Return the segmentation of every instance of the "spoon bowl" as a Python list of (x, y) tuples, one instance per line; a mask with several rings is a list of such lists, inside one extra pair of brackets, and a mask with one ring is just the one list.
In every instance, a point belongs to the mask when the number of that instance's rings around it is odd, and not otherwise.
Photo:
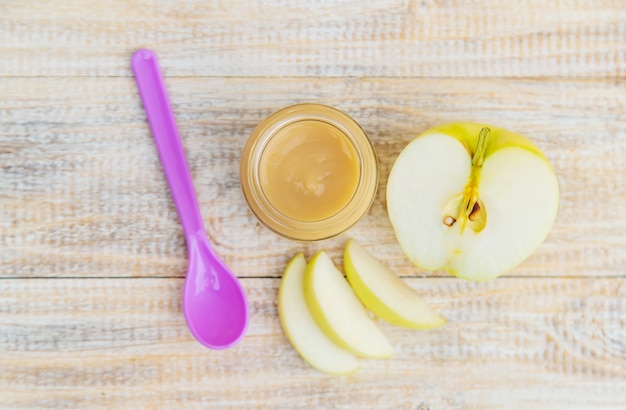
[(206, 234), (185, 155), (156, 55), (151, 50), (141, 49), (132, 54), (131, 65), (157, 149), (184, 232), (188, 250), (188, 265), (183, 294), (183, 311), (190, 332), (203, 345), (212, 349), (223, 349), (231, 347), (241, 340), (247, 330), (248, 320), (248, 304), (245, 293), (238, 279), (219, 258), (212, 248)]
[[(204, 345), (213, 349), (227, 348), (237, 343), (244, 334), (245, 323), (243, 318), (247, 317), (247, 301), (239, 283), (228, 268), (219, 258), (211, 248), (206, 237), (199, 237), (194, 241), (189, 242), (189, 262), (183, 294), (183, 312), (190, 331), (194, 337)], [(213, 311), (215, 314), (206, 314)]]

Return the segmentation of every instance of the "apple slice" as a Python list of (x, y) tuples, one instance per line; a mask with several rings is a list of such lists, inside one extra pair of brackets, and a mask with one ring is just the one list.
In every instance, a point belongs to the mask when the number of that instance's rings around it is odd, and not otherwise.
[(391, 171), (387, 186), (387, 206), (389, 216), (399, 242), (405, 253), (416, 265), (429, 270), (443, 269), (454, 275), (471, 280), (486, 280), (502, 275), (525, 260), (544, 240), (550, 231), (558, 210), (559, 190), (557, 178), (549, 162), (539, 149), (527, 138), (503, 129), (482, 124), (468, 123), (455, 123), (434, 128), (425, 132), (408, 144), (398, 157)]
[(393, 348), (384, 334), (367, 312), (342, 274), (335, 266), (332, 261), (325, 252), (321, 251), (314, 256), (307, 266), (304, 281), (305, 298), (312, 315), (316, 322), (325, 334), (338, 345), (358, 356), (373, 358), (387, 358), (393, 354)]
[(418, 329), (431, 329), (444, 325), (447, 320), (436, 312), (408, 285), (353, 239), (350, 239), (345, 247), (344, 258), (344, 266), (348, 281), (363, 304), (376, 315), (389, 323), (399, 326)]
[(291, 260), (285, 270), (280, 285), (278, 297), (278, 308), (281, 325), (285, 334), (292, 345), (302, 358), (314, 368), (326, 373), (340, 375), (354, 373), (359, 367), (355, 356), (335, 344), (322, 332), (313, 319), (304, 299), (304, 286), (303, 282), (306, 265), (304, 256), (300, 253)]

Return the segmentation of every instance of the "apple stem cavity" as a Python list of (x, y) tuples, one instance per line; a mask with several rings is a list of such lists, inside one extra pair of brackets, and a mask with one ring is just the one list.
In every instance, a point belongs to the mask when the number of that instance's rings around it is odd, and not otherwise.
[[(480, 130), (471, 162), (472, 168), (468, 183), (466, 186), (462, 195), (455, 196), (445, 208), (444, 213), (443, 224), (449, 227), (454, 226), (457, 221), (461, 220), (461, 232), (463, 232), (468, 222), (470, 227), (474, 232), (478, 233), (482, 231), (486, 225), (486, 210), (484, 204), (478, 194), (478, 189), (481, 171), (491, 134), (491, 128), (485, 127)], [(450, 215), (450, 213), (454, 214), (457, 216)]]

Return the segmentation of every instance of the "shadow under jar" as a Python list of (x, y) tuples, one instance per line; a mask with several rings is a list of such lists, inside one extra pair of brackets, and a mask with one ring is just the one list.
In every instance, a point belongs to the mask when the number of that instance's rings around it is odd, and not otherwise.
[(377, 191), (379, 174), (376, 153), (364, 130), (347, 114), (326, 105), (307, 103), (287, 107), (269, 116), (255, 128), (244, 147), (240, 168), (240, 181), (245, 198), (251, 210), (266, 227), (287, 238), (298, 241), (315, 241), (329, 238), (341, 234), (361, 220), (370, 208)]

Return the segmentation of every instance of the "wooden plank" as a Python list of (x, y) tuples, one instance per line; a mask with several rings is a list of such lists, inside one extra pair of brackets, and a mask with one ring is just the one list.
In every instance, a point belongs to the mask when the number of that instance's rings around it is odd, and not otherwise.
[(129, 57), (138, 47), (150, 47), (160, 53), (167, 74), (179, 76), (281, 76), (504, 77), (622, 77), (626, 72), (626, 10), (623, 0), (563, 0), (558, 2), (493, 0), (418, 1), (414, 0), (340, 1), (241, 1), (236, 4), (220, 1), (135, 2), (130, 0), (118, 1), (113, 6), (106, 0), (84, 1), (4, 1), (0, 3), (0, 76), (130, 76)]
[(0, 280), (0, 405), (4, 408), (175, 408), (184, 407), (281, 408), (508, 409), (554, 409), (623, 408), (626, 404), (626, 287), (623, 279), (503, 279), (477, 284), (456, 279), (409, 279), (409, 283), (450, 320), (445, 327), (432, 331), (411, 331), (380, 323), (397, 350), (391, 359), (384, 361), (360, 359), (361, 371), (348, 377), (325, 376), (309, 367), (289, 345), (280, 328), (276, 308), (278, 279), (245, 279), (243, 283), (250, 299), (251, 321), (248, 334), (238, 346), (228, 351), (210, 351), (197, 344), (186, 331), (179, 304), (182, 283), (181, 279), (60, 279)]
[[(438, 124), (460, 120), (472, 120), (500, 125), (530, 136), (542, 147), (554, 165), (561, 184), (561, 210), (551, 236), (528, 261), (510, 274), (514, 276), (622, 276), (626, 273), (626, 153), (626, 81), (606, 80), (547, 81), (543, 80), (347, 79), (275, 79), (169, 78), (168, 83), (189, 159), (207, 230), (220, 255), (241, 276), (278, 276), (289, 258), (299, 250), (310, 254), (323, 248), (339, 257), (346, 236), (307, 247), (282, 239), (261, 226), (247, 208), (238, 184), (238, 162), (242, 147), (255, 125), (276, 109), (295, 102), (316, 101), (346, 110), (366, 128), (379, 154), (381, 167), (380, 192), (368, 216), (350, 232), (402, 275), (433, 275), (414, 268), (401, 253), (387, 218), (384, 197), (387, 175), (399, 151), (418, 133)], [(0, 277), (138, 276), (183, 276), (187, 265), (184, 241), (133, 81), (129, 78), (22, 79), (0, 79), (5, 98), (0, 103)]]

